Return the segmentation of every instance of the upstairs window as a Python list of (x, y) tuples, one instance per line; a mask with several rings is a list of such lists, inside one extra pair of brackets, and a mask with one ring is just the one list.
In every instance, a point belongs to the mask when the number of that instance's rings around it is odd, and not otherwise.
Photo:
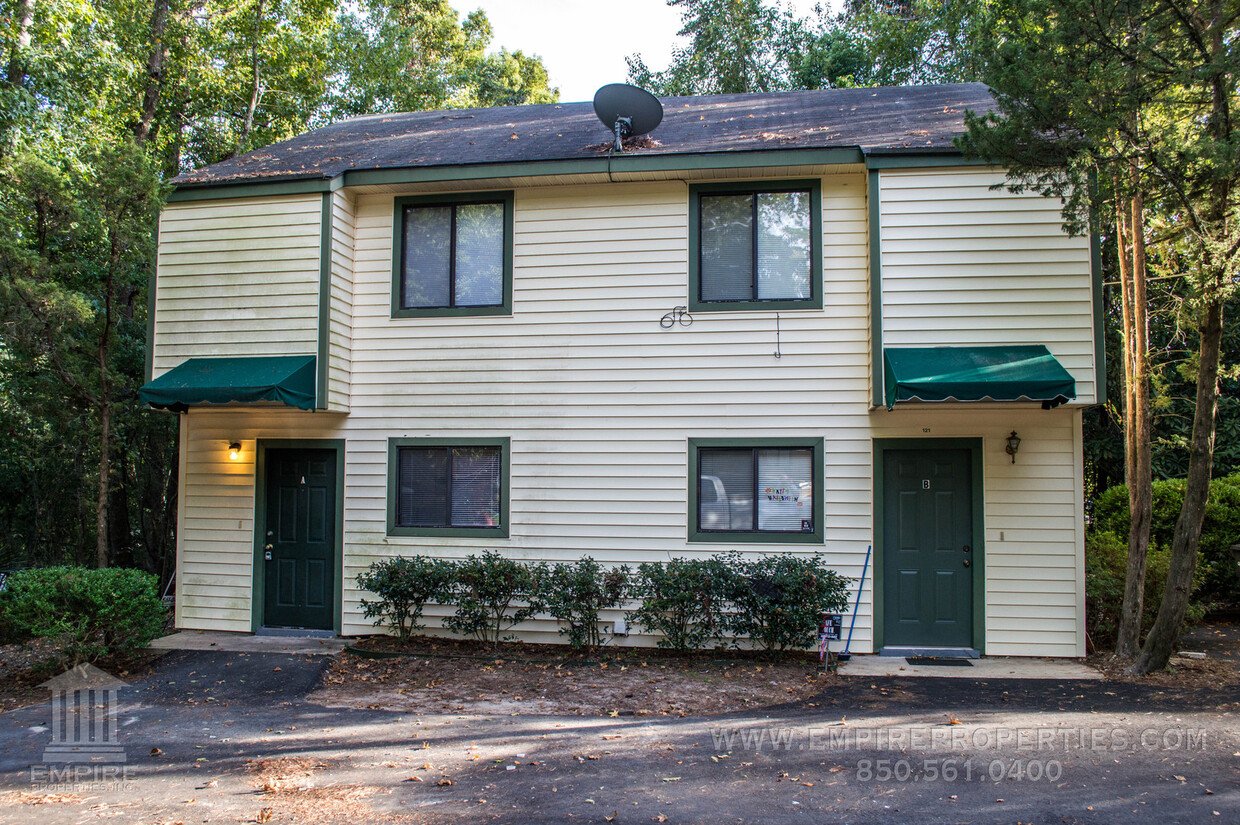
[(449, 441), (426, 439), (392, 439), (389, 452), (389, 535), (410, 535), (507, 536), (507, 440), (456, 439)]
[(690, 294), (691, 309), (702, 311), (720, 310), (822, 308), (820, 279), (821, 231), (821, 195), (818, 181), (796, 181), (755, 184), (714, 184), (691, 187)]
[(393, 317), (449, 315), (509, 314), (511, 310), (512, 226), (513, 200), (511, 193), (499, 193), (396, 199), (394, 234), (396, 241), (393, 269)]

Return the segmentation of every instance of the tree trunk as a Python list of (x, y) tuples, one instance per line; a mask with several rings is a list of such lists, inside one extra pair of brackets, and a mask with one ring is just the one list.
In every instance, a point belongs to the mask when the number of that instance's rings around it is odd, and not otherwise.
[(1130, 525), (1124, 595), (1115, 653), (1125, 657), (1134, 657), (1139, 649), (1145, 579), (1152, 518), (1152, 463), (1148, 339), (1149, 334), (1143, 211), (1143, 198), (1140, 192), (1139, 170), (1133, 163), (1130, 167), (1131, 197), (1117, 199), (1117, 223), (1119, 227), (1119, 256), (1123, 291), (1128, 293), (1124, 300), (1124, 363), (1127, 382), (1125, 400), (1125, 472), (1129, 501)]
[(256, 1), (252, 38), (251, 61), (251, 95), (241, 133), (239, 137), (237, 151), (241, 152), (245, 151), (252, 128), (255, 114), (261, 95), (261, 71), (259, 51), (260, 33), (263, 11), (263, 0)]
[(150, 21), (151, 47), (146, 66), (147, 82), (144, 92), (140, 118), (133, 128), (137, 143), (142, 146), (152, 137), (157, 110), (162, 90), (164, 69), (164, 62), (167, 56), (165, 41), (170, 0), (155, 0)]
[(98, 411), (100, 420), (99, 486), (96, 507), (96, 528), (97, 532), (96, 555), (96, 566), (100, 568), (108, 567), (108, 514), (110, 467), (111, 431), (111, 406), (106, 396), (102, 396)]
[(6, 70), (6, 82), (13, 87), (20, 87), (24, 85), (27, 78), (26, 67), (26, 60), (31, 42), (30, 28), (32, 24), (35, 5), (35, 0), (17, 0), (17, 7), (15, 16), (17, 20), (17, 35), (9, 56), (9, 60)]
[(1184, 499), (1174, 532), (1166, 587), (1156, 620), (1132, 669), (1133, 674), (1141, 674), (1164, 668), (1169, 660), (1185, 617), (1191, 593), (1200, 537), (1206, 511), (1212, 472), (1221, 342), (1223, 331), (1223, 311), (1221, 298), (1212, 297), (1204, 310), (1201, 330), (1196, 402)]

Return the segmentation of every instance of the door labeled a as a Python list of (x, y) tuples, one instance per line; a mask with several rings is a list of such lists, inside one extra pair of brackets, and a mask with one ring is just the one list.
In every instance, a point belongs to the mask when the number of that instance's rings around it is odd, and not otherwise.
[(264, 599), (263, 626), (270, 627), (332, 629), (334, 625), (334, 601), (336, 558), (336, 451), (323, 449), (268, 449), (266, 453), (266, 496), (263, 552), (260, 563), (264, 565)]
[(973, 584), (977, 561), (973, 533), (971, 462), (969, 450), (890, 450), (883, 452), (883, 646), (958, 648), (973, 648)]

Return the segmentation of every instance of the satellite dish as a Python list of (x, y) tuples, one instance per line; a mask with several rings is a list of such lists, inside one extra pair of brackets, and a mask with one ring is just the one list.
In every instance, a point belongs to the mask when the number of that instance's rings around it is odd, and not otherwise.
[(602, 87), (596, 92), (593, 102), (595, 113), (605, 126), (615, 132), (615, 151), (622, 151), (622, 140), (627, 137), (649, 133), (660, 124), (663, 114), (662, 105), (656, 97), (645, 90), (626, 84), (609, 84)]

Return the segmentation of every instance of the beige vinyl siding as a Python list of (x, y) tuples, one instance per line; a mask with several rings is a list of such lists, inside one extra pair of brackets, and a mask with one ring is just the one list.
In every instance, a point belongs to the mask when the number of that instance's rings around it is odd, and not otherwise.
[(1077, 381), (1077, 404), (1095, 403), (1094, 335), (1089, 238), (1069, 236), (1062, 231), (1061, 202), (1029, 192), (1019, 195), (989, 188), (1006, 180), (1001, 169), (956, 167), (884, 171), (880, 174), (881, 234), (882, 344), (890, 346), (1002, 344), (1045, 344)]
[[(417, 552), (458, 558), (492, 548), (517, 559), (561, 561), (588, 554), (604, 564), (636, 564), (731, 550), (813, 552), (814, 546), (687, 542), (688, 438), (793, 436), (825, 439), (825, 545), (819, 548), (842, 575), (858, 578), (872, 534), (872, 437), (920, 434), (984, 436), (996, 481), (996, 521), (987, 512), (987, 529), (1007, 531), (990, 575), (1002, 589), (1022, 561), (1040, 553), (1052, 557), (1054, 588), (1060, 587), (1059, 556), (1067, 555), (1067, 593), (1075, 592), (1076, 521), (1062, 484), (1071, 482), (1072, 411), (1019, 410), (980, 405), (968, 411), (869, 411), (867, 226), (865, 176), (857, 174), (823, 178), (824, 309), (779, 311), (779, 359), (774, 311), (699, 313), (692, 325), (661, 329), (659, 318), (687, 300), (687, 184), (680, 182), (518, 189), (515, 194), (514, 292), (512, 316), (391, 318), (392, 194), (376, 193), (356, 196), (349, 415), (338, 417), (283, 411), (199, 410), (188, 414), (190, 478), (187, 487), (186, 571), (229, 567), (228, 592), (243, 598), (253, 552), (253, 479), (234, 478), (223, 452), (228, 440), (242, 439), (243, 458), (252, 457), (255, 438), (345, 438), (343, 633), (373, 632), (360, 615), (355, 577), (377, 558)], [(509, 437), (512, 441), (509, 539), (387, 537), (387, 442), (390, 437)], [(1048, 655), (1078, 655), (1074, 636), (1020, 629), (1021, 601), (1001, 598), (987, 609), (1001, 649)], [(853, 650), (870, 649), (873, 580), (866, 582)], [(186, 584), (186, 627), (216, 615), (210, 603)], [(1005, 469), (1002, 440), (1014, 426), (1027, 438), (1019, 464)], [(557, 641), (555, 623), (537, 619), (521, 629), (532, 640)], [(234, 629), (249, 630), (249, 612), (229, 613)], [(433, 628), (445, 611), (431, 606), (426, 617)], [(1039, 505), (1021, 516), (1020, 501)], [(627, 644), (653, 641), (634, 635)]]
[(331, 251), (329, 335), (328, 407), (335, 411), (348, 411), (351, 376), (351, 353), (352, 341), (354, 218), (353, 199), (347, 192), (338, 191), (331, 195), (331, 224), (332, 240)]
[(154, 378), (192, 357), (215, 356), (316, 354), (318, 329), (320, 232), (322, 203), (320, 194), (297, 196), (178, 203), (168, 204), (160, 217), (153, 360)]

